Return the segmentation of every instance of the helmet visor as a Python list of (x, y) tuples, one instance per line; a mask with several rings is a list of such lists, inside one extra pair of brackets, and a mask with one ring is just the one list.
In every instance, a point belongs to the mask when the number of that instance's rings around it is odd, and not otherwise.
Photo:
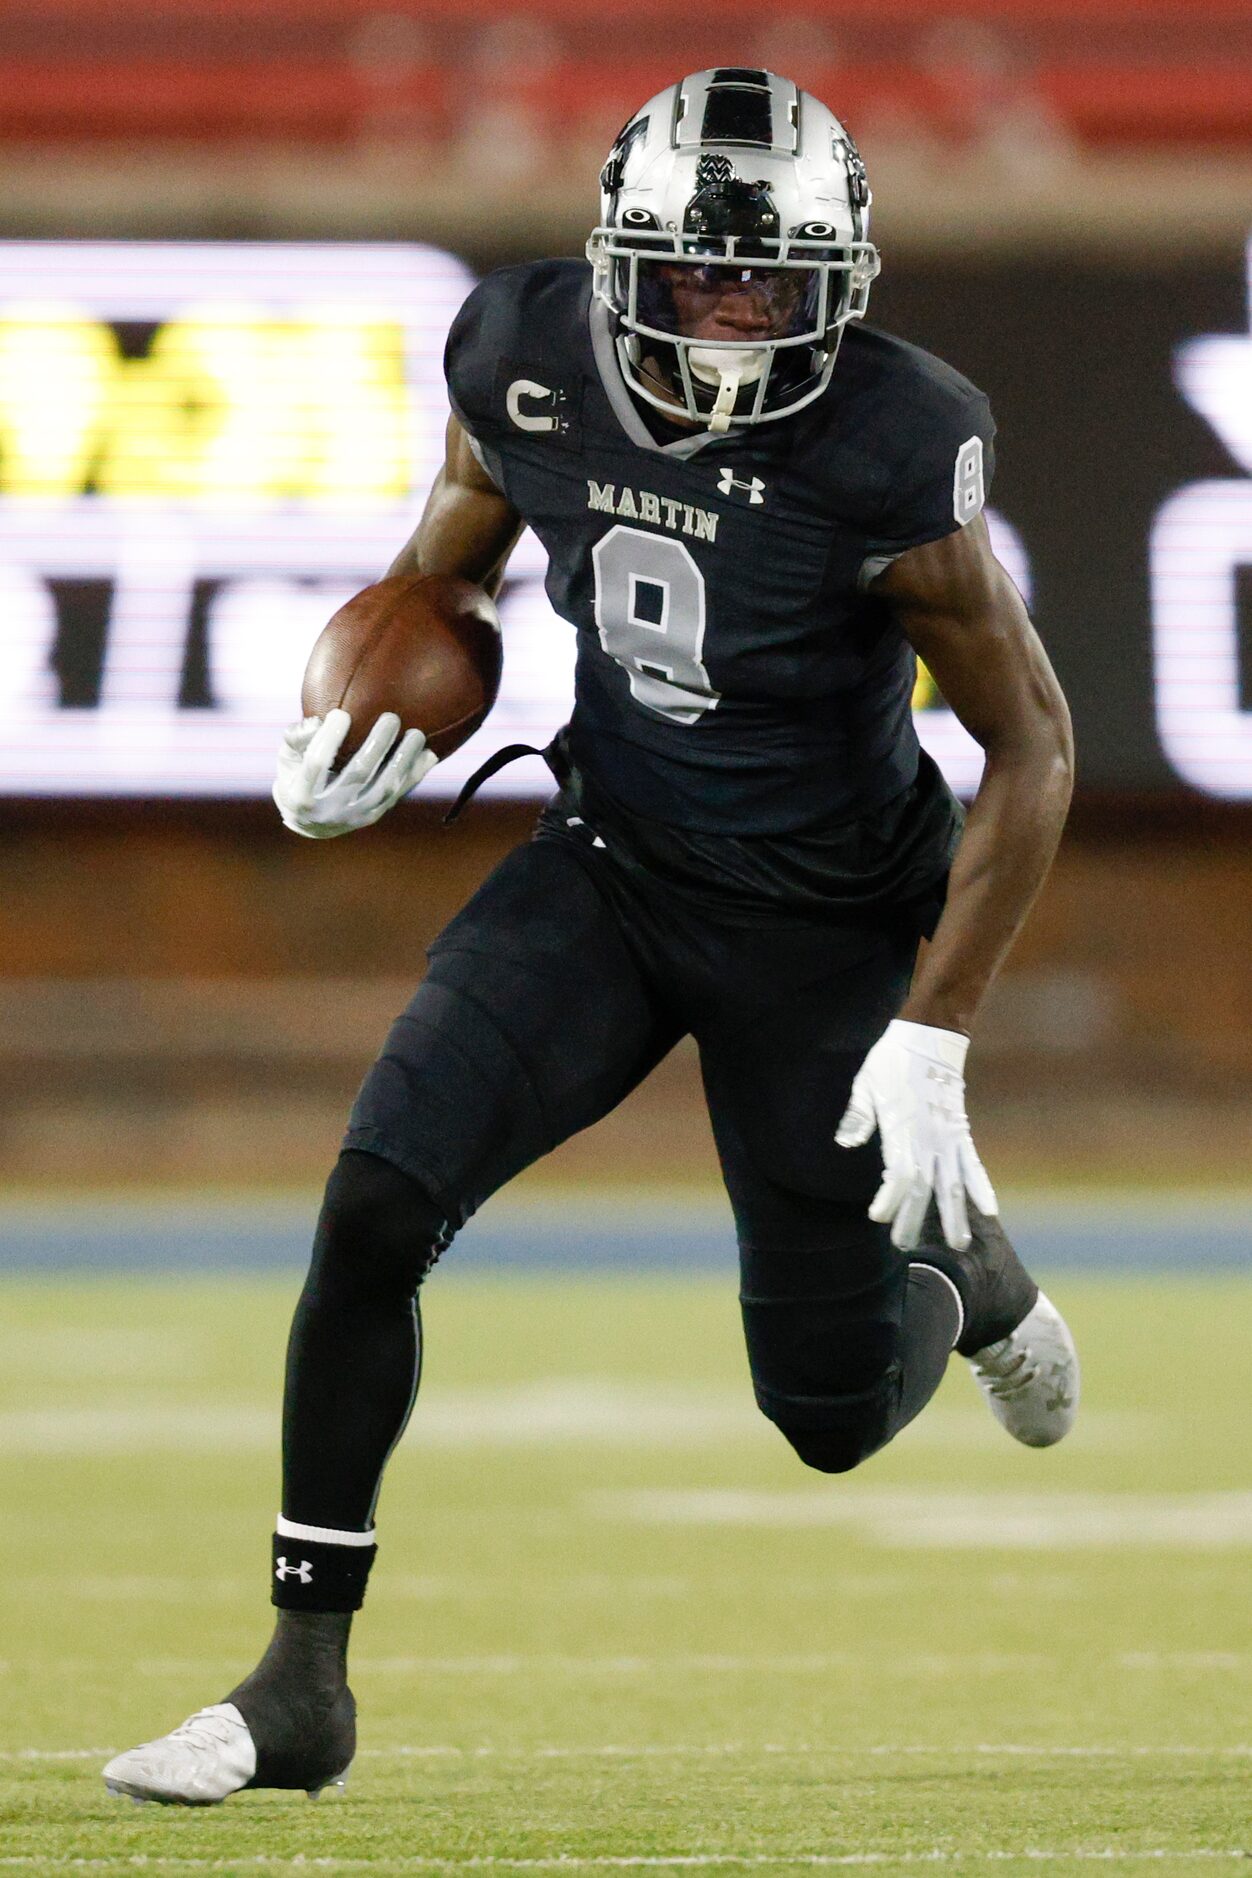
[(803, 267), (776, 267), (707, 261), (640, 257), (637, 264), (636, 318), (640, 326), (668, 336), (717, 347), (795, 340), (821, 331), (822, 269)]

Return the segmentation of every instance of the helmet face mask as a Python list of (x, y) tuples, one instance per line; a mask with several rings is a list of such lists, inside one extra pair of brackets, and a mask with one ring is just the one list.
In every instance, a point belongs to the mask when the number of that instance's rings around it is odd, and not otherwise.
[(849, 136), (820, 102), (771, 74), (735, 69), (693, 75), (649, 102), (621, 132), (602, 174), (602, 219), (587, 245), (597, 294), (614, 316), (619, 364), (632, 389), (650, 404), (718, 431), (786, 416), (819, 396), (829, 381), (844, 323), (863, 314), (879, 257), (866, 235), (869, 196), (862, 163)]

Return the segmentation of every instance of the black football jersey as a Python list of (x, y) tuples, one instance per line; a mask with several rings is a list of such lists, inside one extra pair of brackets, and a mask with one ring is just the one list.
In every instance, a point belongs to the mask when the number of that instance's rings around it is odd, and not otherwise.
[(986, 398), (954, 370), (913, 345), (857, 323), (847, 326), (829, 389), (795, 416), (716, 435), (673, 428), (634, 401), (618, 369), (607, 309), (592, 298), (590, 267), (576, 260), (550, 260), (504, 269), (483, 280), (461, 309), (449, 336), (445, 364), (451, 403), (491, 476), (539, 538), (549, 556), (548, 598), (578, 634), (575, 701), (567, 748), (580, 774), (628, 813), (700, 836), (764, 839), (843, 825), (897, 802), (919, 782), (919, 748), (910, 711), (916, 661), (889, 609), (868, 584), (902, 550), (949, 534), (977, 514), (991, 471), (992, 422)]

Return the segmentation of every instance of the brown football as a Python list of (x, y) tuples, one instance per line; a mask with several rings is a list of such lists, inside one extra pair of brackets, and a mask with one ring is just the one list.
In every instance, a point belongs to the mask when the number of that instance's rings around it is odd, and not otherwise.
[(382, 712), (395, 712), (403, 730), (421, 729), (434, 753), (442, 758), (458, 748), (479, 727), (495, 701), (500, 682), (502, 658), (499, 618), (492, 600), (480, 587), (454, 576), (401, 576), (387, 577), (356, 594), (328, 622), (311, 652), (302, 687), (303, 714), (323, 716), (336, 707), (348, 711), (353, 721), (338, 762), (354, 753)]

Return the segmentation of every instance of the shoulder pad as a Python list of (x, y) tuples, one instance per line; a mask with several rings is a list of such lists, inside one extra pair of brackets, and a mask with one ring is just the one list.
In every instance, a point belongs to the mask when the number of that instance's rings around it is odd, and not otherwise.
[(515, 375), (534, 377), (540, 367), (556, 365), (568, 376), (578, 359), (578, 334), (585, 331), (585, 308), (591, 272), (582, 261), (561, 259), (526, 263), (494, 271), (476, 286), (456, 316), (448, 337), (443, 361), (450, 403), (460, 422), (474, 435), (500, 430), (505, 415), (500, 398), (501, 374), (517, 362)]
[(921, 348), (872, 328), (853, 326), (847, 329), (831, 383), (818, 408), (828, 412), (823, 426), (831, 440), (831, 468), (843, 484), (849, 458), (857, 463), (855, 507), (863, 514), (872, 552), (892, 553), (942, 537), (972, 520), (981, 508), (992, 473), (994, 426), (987, 397), (957, 370)]

